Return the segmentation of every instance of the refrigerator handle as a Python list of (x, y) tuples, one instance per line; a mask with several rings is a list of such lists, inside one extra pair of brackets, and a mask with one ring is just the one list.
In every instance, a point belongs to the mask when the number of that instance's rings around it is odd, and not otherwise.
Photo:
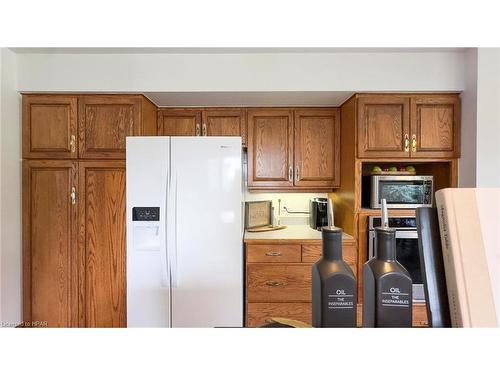
[(177, 212), (178, 212), (177, 208), (178, 202), (177, 175), (178, 174), (174, 173), (174, 179), (172, 182), (171, 188), (173, 188), (173, 216), (174, 216), (172, 232), (170, 235), (174, 239), (172, 240), (173, 248), (169, 249), (170, 265), (171, 283), (172, 287), (178, 287), (178, 278), (177, 255), (177, 223), (178, 217)]

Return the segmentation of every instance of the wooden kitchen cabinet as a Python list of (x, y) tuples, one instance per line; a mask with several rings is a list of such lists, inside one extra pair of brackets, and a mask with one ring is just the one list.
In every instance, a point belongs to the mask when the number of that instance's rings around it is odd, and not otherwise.
[(209, 109), (203, 110), (202, 117), (202, 135), (209, 136), (242, 136), (242, 145), (246, 146), (246, 121), (245, 110), (240, 108), (228, 108), (226, 109)]
[(78, 158), (93, 159), (125, 159), (125, 146), (126, 136), (142, 135), (156, 135), (156, 107), (144, 97), (140, 95), (82, 95), (76, 96), (41, 94), (23, 95), (23, 158), (30, 159), (74, 159)]
[(378, 157), (409, 157), (410, 118), (409, 114), (410, 106), (410, 99), (405, 96), (390, 95), (386, 96), (374, 96), (363, 96), (358, 99), (358, 122), (357, 141), (358, 157), (363, 158)]
[[(88, 95), (79, 98), (79, 157), (90, 159), (125, 159), (125, 142), (127, 136), (150, 135), (155, 135), (155, 130), (152, 124), (143, 128), (141, 121), (141, 112), (143, 103), (143, 99), (139, 96), (122, 96)], [(144, 100), (145, 105), (151, 104)]]
[(79, 163), (79, 187), (78, 191), (79, 209), (79, 249), (81, 270), (80, 289), (82, 298), (80, 315), (82, 320), (82, 325), (86, 327), (126, 327), (126, 238), (125, 161), (84, 161)]
[(295, 168), (294, 185), (298, 187), (321, 187), (332, 188), (340, 184), (340, 170), (338, 162), (340, 158), (340, 121), (338, 109), (303, 109), (294, 111), (294, 160)]
[(248, 109), (248, 188), (289, 188), (293, 187), (293, 112), (288, 109)]
[[(270, 322), (271, 318), (278, 317), (297, 320), (311, 325), (312, 318), (311, 293), (312, 266), (321, 256), (321, 240), (246, 240), (245, 246), (246, 250), (246, 304), (245, 327), (258, 327)], [(344, 239), (342, 243), (343, 251), (343, 258), (353, 270), (354, 275), (358, 278), (358, 257), (356, 241), (352, 239)], [(425, 303), (413, 303), (413, 327), (424, 327), (428, 326), (427, 312)], [(358, 326), (362, 326), (362, 304), (358, 302)]]
[(23, 210), (22, 218), (23, 224), (23, 325), (29, 327), (33, 326), (48, 327), (78, 327), (78, 281), (77, 236), (77, 204), (74, 192), (77, 186), (77, 163), (70, 160), (53, 160), (49, 161), (31, 160), (23, 162), (23, 196), (22, 200)]
[(165, 136), (201, 136), (202, 110), (186, 109), (162, 109), (158, 111), (158, 125), (159, 129), (158, 134)]
[(28, 160), (23, 162), (23, 320), (26, 326), (32, 322), (45, 322), (48, 327), (126, 327), (126, 242), (125, 161)]
[[(246, 240), (246, 311), (245, 326), (254, 327), (264, 324), (272, 317), (279, 317), (299, 320), (311, 324), (311, 288), (312, 266), (321, 256), (321, 240)], [(357, 275), (357, 260), (356, 241), (346, 238), (343, 242), (343, 257)]]
[(362, 94), (357, 96), (357, 158), (434, 158), (456, 158), (460, 156), (460, 102), (458, 94)]
[(418, 95), (411, 98), (411, 122), (412, 126), (411, 139), (411, 155), (414, 157), (429, 158), (455, 158), (460, 157), (460, 103), (458, 95)]
[(243, 145), (246, 145), (246, 124), (245, 109), (241, 108), (169, 108), (158, 110), (158, 134), (166, 136), (241, 136)]
[(23, 95), (22, 102), (22, 120), (23, 158), (55, 158), (72, 159), (77, 158), (77, 117), (78, 109), (76, 96), (58, 95)]
[(340, 121), (338, 109), (333, 108), (305, 108), (296, 110), (288, 109), (248, 109), (248, 186), (250, 190), (330, 191), (340, 185)]

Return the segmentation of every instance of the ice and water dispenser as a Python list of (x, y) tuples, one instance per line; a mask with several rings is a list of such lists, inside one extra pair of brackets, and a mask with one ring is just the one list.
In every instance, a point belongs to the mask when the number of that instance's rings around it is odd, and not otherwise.
[(160, 207), (133, 207), (132, 211), (133, 235), (133, 246), (135, 251), (160, 251), (161, 247), (160, 234)]

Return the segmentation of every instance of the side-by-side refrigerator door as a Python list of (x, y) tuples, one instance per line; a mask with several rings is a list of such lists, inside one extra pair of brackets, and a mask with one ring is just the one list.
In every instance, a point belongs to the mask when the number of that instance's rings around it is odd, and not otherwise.
[(172, 305), (172, 327), (241, 327), (243, 323), (243, 262), (241, 222), (242, 181), (241, 139), (237, 137), (171, 137), (171, 179), (170, 200), (174, 203), (168, 206), (173, 210), (167, 214), (174, 217), (172, 231), (173, 244), (168, 248), (171, 257)]
[(167, 180), (169, 173), (169, 137), (127, 137), (126, 144), (126, 179), (127, 201), (127, 327), (171, 327), (170, 300), (170, 278), (166, 245), (166, 216)]

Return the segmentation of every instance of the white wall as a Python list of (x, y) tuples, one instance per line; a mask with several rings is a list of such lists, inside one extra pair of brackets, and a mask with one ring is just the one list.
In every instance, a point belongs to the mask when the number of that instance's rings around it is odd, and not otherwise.
[(202, 54), (70, 54), (19, 54), (19, 90), (24, 91), (216, 91), (369, 91), (373, 90), (430, 91), (462, 91), (464, 84), (463, 51), (442, 51), (438, 52), (344, 53), (276, 53)]
[(477, 171), (476, 182), (478, 187), (500, 187), (500, 48), (478, 48), (477, 70), (478, 74), (477, 83), (477, 154), (476, 167)]
[(3, 47), (0, 51), (1, 68), (0, 81), (0, 197), (0, 290), (0, 321), (9, 326), (20, 322), (21, 318), (21, 243), (20, 200), (21, 160), (20, 100), (17, 90), (17, 75), (16, 54)]
[[(327, 193), (253, 193), (246, 191), (245, 194), (245, 201), (250, 201), (271, 200), (275, 210), (274, 215), (281, 220), (281, 225), (309, 225), (309, 209), (310, 211), (309, 203), (311, 199), (316, 197), (327, 198)], [(285, 210), (285, 206), (290, 211), (296, 211), (307, 212), (305, 213), (289, 213)], [(281, 211), (278, 211), (278, 207), (281, 207)], [(281, 203), (277, 202), (281, 199)]]
[[(190, 91), (462, 91), (464, 87), (464, 55), (462, 51), (404, 52), (377, 53), (371, 52), (309, 53), (173, 54), (83, 54), (17, 53), (2, 49), (1, 177), (1, 221), (2, 320), (19, 321), (21, 317), (20, 282), (21, 278), (20, 170), (20, 152), (21, 136), (19, 116), (20, 100), (13, 90), (26, 91), (113, 91), (119, 92)], [(17, 63), (17, 87), (16, 82), (16, 59)]]
[(461, 158), (459, 161), (459, 180), (458, 182), (460, 187), (476, 187), (476, 134), (477, 112), (477, 48), (470, 48), (464, 54), (464, 89), (461, 98)]

